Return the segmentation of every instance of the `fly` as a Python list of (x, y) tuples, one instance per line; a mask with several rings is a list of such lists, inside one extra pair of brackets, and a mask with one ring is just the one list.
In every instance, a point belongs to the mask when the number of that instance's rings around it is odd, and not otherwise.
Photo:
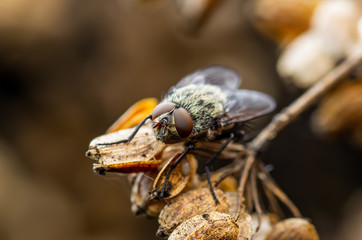
[(221, 66), (213, 66), (198, 70), (188, 75), (179, 81), (176, 85), (171, 88), (163, 99), (153, 110), (152, 114), (146, 117), (135, 129), (128, 138), (120, 141), (108, 143), (101, 143), (98, 145), (111, 145), (133, 141), (132, 140), (141, 127), (145, 124), (147, 120), (152, 120), (153, 131), (156, 139), (166, 144), (171, 144), (184, 142), (186, 147), (184, 151), (171, 167), (159, 193), (160, 198), (167, 196), (166, 189), (167, 182), (173, 170), (184, 157), (187, 154), (193, 150), (197, 142), (208, 141), (213, 141), (219, 139), (227, 140), (220, 147), (208, 160), (204, 166), (209, 183), (211, 192), (216, 202), (218, 202), (211, 183), (209, 167), (230, 142), (243, 133), (243, 127), (245, 122), (269, 113), (275, 109), (275, 102), (273, 98), (266, 94), (251, 90), (237, 89), (241, 83), (239, 75), (233, 70), (229, 68)]

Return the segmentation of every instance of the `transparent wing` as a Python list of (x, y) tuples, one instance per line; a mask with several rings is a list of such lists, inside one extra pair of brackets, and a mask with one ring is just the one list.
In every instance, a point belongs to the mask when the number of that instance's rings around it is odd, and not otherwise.
[(239, 75), (233, 70), (229, 68), (222, 66), (213, 66), (202, 69), (198, 70), (186, 76), (177, 83), (172, 89), (179, 88), (191, 84), (210, 84), (219, 86), (223, 88), (230, 89), (237, 89), (241, 83), (241, 79)]
[(221, 122), (226, 125), (234, 123), (241, 122), (253, 119), (261, 116), (271, 112), (275, 109), (276, 105), (275, 100), (270, 96), (266, 94), (255, 91), (247, 90), (236, 90), (228, 92), (228, 97), (226, 105), (226, 114), (221, 118)]

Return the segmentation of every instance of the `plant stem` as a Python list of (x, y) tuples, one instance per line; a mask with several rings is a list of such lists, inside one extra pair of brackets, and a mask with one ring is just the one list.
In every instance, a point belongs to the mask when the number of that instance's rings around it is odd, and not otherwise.
[(280, 131), (292, 121), (309, 106), (322, 96), (339, 82), (343, 79), (362, 63), (362, 47), (352, 54), (343, 62), (335, 68), (298, 98), (285, 108), (281, 112), (274, 116), (273, 120), (268, 124), (248, 146), (249, 149), (253, 151), (258, 152), (263, 149), (266, 144), (276, 137), (277, 133)]
[[(243, 201), (244, 193), (247, 181), (248, 181), (250, 171), (255, 167), (255, 162), (257, 162), (257, 155), (269, 142), (275, 138), (280, 131), (297, 117), (308, 107), (321, 97), (360, 65), (362, 65), (362, 47), (361, 47), (348, 57), (346, 60), (336, 67), (318, 82), (311, 87), (304, 93), (274, 117), (270, 123), (247, 145), (245, 150), (246, 156), (245, 164), (244, 164), (239, 182), (238, 193), (239, 208), (235, 220), (237, 221), (243, 211), (241, 201)], [(272, 192), (283, 202), (287, 205), (292, 212), (294, 216), (301, 216), (299, 211), (282, 190), (281, 190), (271, 181), (269, 176), (268, 181), (263, 181)], [(264, 175), (260, 175), (262, 180), (268, 173), (264, 171)], [(262, 165), (262, 171), (264, 168)]]

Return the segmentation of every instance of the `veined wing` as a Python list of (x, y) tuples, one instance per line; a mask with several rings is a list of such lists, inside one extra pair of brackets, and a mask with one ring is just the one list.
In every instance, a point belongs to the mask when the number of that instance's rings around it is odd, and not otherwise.
[(170, 90), (168, 94), (172, 93), (174, 89), (180, 88), (190, 84), (194, 84), (198, 85), (207, 84), (215, 85), (227, 89), (237, 89), (241, 83), (241, 79), (239, 75), (233, 70), (227, 67), (221, 66), (213, 66), (202, 69), (198, 70), (186, 76), (182, 79), (174, 86)]
[(275, 100), (270, 96), (266, 94), (260, 92), (248, 90), (229, 90), (227, 94), (228, 98), (227, 100), (226, 107), (225, 115), (221, 117), (221, 122), (225, 125), (251, 120), (269, 113), (275, 109), (276, 105)]

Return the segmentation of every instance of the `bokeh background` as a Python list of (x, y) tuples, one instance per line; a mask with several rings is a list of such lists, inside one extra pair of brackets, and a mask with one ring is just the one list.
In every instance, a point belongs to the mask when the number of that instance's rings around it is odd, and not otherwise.
[[(218, 6), (199, 30), (192, 33), (185, 31), (186, 18), (177, 11), (175, 1), (142, 1), (120, 0), (105, 1), (51, 0), (0, 0), (0, 239), (8, 240), (37, 239), (86, 239), (119, 240), (154, 239), (158, 221), (139, 218), (132, 215), (129, 201), (130, 187), (125, 179), (117, 175), (99, 176), (92, 172), (92, 161), (83, 156), (91, 139), (104, 133), (108, 126), (132, 104), (145, 97), (160, 97), (183, 76), (199, 68), (216, 64), (222, 64), (236, 69), (243, 76), (243, 87), (268, 93), (275, 97), (280, 109), (298, 96), (301, 92), (284, 84), (275, 71), (275, 63), (279, 53), (279, 47), (252, 28), (242, 1), (229, 0)], [(361, 150), (344, 142), (333, 142), (318, 138), (310, 131), (310, 115), (313, 107), (278, 135), (264, 155), (264, 161), (273, 165), (272, 175), (308, 219), (316, 225), (322, 239), (344, 239), (350, 228), (361, 223), (362, 201), (361, 183), (362, 155)]]

